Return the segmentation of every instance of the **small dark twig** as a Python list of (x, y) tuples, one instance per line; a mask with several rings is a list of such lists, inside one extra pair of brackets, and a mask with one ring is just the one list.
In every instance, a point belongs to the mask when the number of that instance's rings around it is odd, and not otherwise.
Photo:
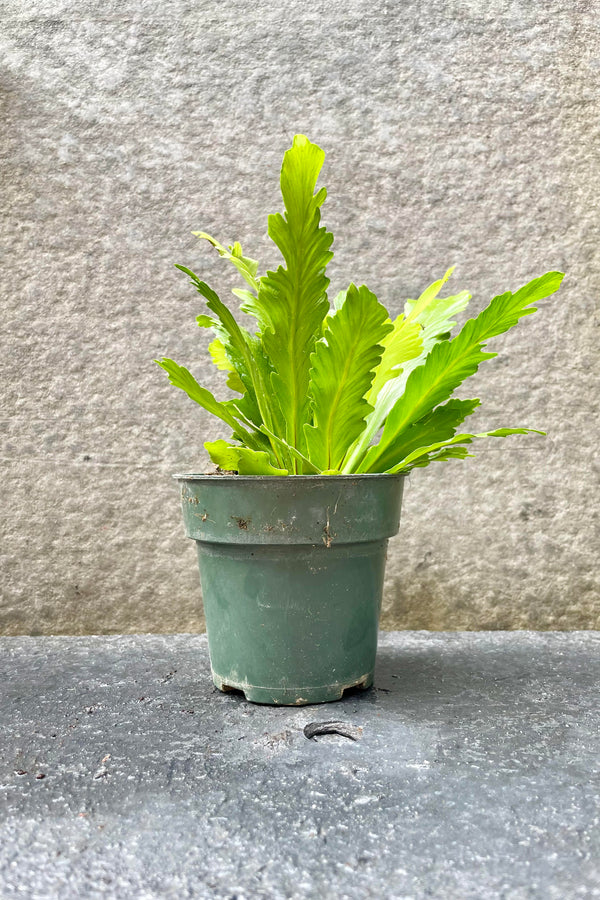
[(359, 726), (355, 726), (344, 722), (336, 721), (329, 721), (325, 722), (312, 722), (307, 724), (303, 730), (305, 737), (310, 740), (315, 739), (316, 735), (333, 734), (337, 734), (353, 741), (358, 741), (362, 736), (363, 729)]

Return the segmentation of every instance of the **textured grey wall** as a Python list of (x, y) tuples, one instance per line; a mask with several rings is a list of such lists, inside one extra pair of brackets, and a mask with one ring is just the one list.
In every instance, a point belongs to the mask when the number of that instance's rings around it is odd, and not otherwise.
[(155, 356), (173, 356), (218, 390), (219, 379), (204, 360), (207, 338), (193, 323), (201, 304), (172, 263), (186, 263), (223, 291), (232, 283), (218, 258), (189, 234), (202, 227), (226, 242), (237, 239), (266, 265), (277, 261), (265, 238), (267, 214), (280, 208), (276, 175), (293, 133), (301, 130), (328, 152), (323, 181), (330, 190), (323, 217), (336, 236), (331, 288), (365, 281), (393, 311), (456, 262), (455, 287), (471, 289), (475, 312), (494, 294), (554, 267), (569, 273), (560, 295), (501, 343), (504, 352), (477, 375), (481, 428), (514, 423), (547, 428), (549, 438), (526, 437), (478, 448), (477, 459), (416, 471), (407, 486), (401, 532), (390, 548), (384, 626), (442, 629), (599, 627), (600, 595), (597, 579), (598, 530), (599, 260), (598, 226), (600, 41), (597, 13), (589, 2), (391, 2), (372, 0), (259, 2), (14, 0), (2, 9), (2, 140), (7, 272), (2, 284), (2, 568), (0, 631), (9, 634), (197, 630), (203, 626), (194, 549), (183, 537), (172, 471), (204, 469), (203, 441), (221, 433), (150, 361)]

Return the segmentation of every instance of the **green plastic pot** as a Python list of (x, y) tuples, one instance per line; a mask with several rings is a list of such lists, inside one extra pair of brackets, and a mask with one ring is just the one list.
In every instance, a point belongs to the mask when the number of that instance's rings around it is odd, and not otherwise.
[(249, 701), (270, 704), (301, 705), (338, 700), (348, 688), (372, 686), (388, 538), (398, 531), (404, 475), (296, 476), (289, 477), (197, 475), (175, 475), (180, 483), (185, 526), (188, 537), (196, 541), (214, 685), (223, 691), (241, 690)]

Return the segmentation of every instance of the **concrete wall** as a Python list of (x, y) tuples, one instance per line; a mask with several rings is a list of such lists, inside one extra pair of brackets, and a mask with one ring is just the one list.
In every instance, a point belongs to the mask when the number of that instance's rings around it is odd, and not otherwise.
[(598, 237), (600, 46), (597, 12), (591, 3), (457, 0), (427, 3), (374, 0), (288, 0), (280, 2), (34, 0), (4, 4), (2, 19), (2, 164), (6, 275), (2, 282), (2, 567), (0, 633), (195, 631), (203, 626), (194, 547), (184, 539), (172, 471), (204, 469), (203, 440), (222, 435), (218, 426), (168, 383), (151, 358), (171, 355), (218, 391), (219, 379), (206, 360), (207, 337), (193, 323), (202, 306), (172, 263), (188, 264), (224, 293), (233, 282), (216, 256), (189, 234), (203, 228), (225, 241), (238, 240), (267, 266), (278, 260), (265, 238), (267, 213), (279, 209), (277, 177), (282, 154), (299, 130), (328, 152), (323, 181), (330, 188), (324, 218), (336, 237), (332, 289), (364, 280), (393, 311), (456, 262), (455, 287), (471, 289), (475, 313), (493, 296), (553, 267), (568, 272), (562, 293), (500, 343), (502, 355), (484, 366), (466, 395), (483, 397), (479, 427), (522, 424), (546, 428), (548, 438), (526, 437), (478, 448), (477, 458), (416, 471), (407, 486), (401, 533), (390, 547), (384, 627), (438, 629), (599, 627), (598, 549), (599, 244)]

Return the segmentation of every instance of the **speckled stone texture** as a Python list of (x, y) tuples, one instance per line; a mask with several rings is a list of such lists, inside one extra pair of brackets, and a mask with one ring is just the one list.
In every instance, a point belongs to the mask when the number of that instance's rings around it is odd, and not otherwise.
[[(236, 695), (218, 693), (211, 685), (205, 636), (5, 638), (0, 641), (0, 894), (4, 900), (23, 897), (39, 900), (211, 898), (230, 899), (399, 900), (555, 900), (600, 898), (600, 799), (598, 773), (600, 721), (597, 692), (600, 675), (600, 633), (512, 633), (474, 634), (395, 633), (382, 636), (374, 691), (350, 695), (341, 702), (298, 709), (255, 706)], [(357, 741), (334, 734), (308, 740), (305, 725), (330, 720), (353, 727)]]
[(2, 569), (0, 634), (199, 630), (203, 627), (195, 554), (184, 539), (172, 471), (204, 471), (203, 441), (225, 434), (167, 380), (151, 359), (170, 355), (219, 393), (223, 383), (206, 358), (209, 336), (194, 325), (202, 304), (172, 263), (190, 265), (226, 296), (234, 281), (215, 253), (189, 234), (203, 228), (225, 242), (237, 240), (266, 267), (278, 262), (265, 237), (267, 213), (280, 209), (277, 178), (283, 152), (300, 130), (328, 152), (322, 181), (330, 188), (323, 218), (336, 237), (331, 289), (365, 281), (394, 314), (455, 262), (454, 287), (471, 289), (475, 313), (495, 294), (555, 267), (569, 273), (561, 294), (496, 345), (503, 353), (485, 366), (463, 396), (483, 397), (475, 428), (522, 425), (547, 429), (549, 437), (528, 436), (477, 447), (477, 459), (418, 470), (407, 485), (401, 534), (390, 547), (383, 620), (387, 627), (439, 629), (586, 628), (599, 627), (598, 546), (599, 255), (597, 194), (600, 148), (600, 22), (594, 3), (453, 0), (434, 3), (348, 0), (265, 2), (36, 0), (2, 3), (0, 156), (4, 198), (1, 354)]

